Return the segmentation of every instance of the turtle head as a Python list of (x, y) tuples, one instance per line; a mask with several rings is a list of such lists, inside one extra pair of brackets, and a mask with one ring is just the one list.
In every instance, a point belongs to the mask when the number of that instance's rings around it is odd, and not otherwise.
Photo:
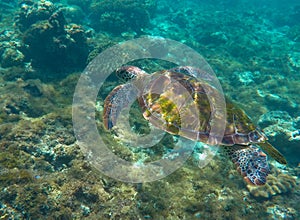
[(134, 79), (141, 75), (146, 74), (145, 71), (144, 71), (139, 68), (135, 66), (122, 66), (116, 70), (116, 73), (117, 77), (125, 81), (126, 82), (130, 80)]

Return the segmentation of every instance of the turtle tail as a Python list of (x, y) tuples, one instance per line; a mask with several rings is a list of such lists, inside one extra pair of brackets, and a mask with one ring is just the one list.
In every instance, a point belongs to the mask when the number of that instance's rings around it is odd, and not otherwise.
[(111, 129), (116, 125), (117, 121), (118, 118), (122, 109), (127, 107), (132, 104), (137, 97), (138, 93), (138, 91), (136, 87), (132, 84), (125, 84), (123, 85), (117, 86), (106, 98), (104, 102), (103, 122), (106, 129), (110, 130)]
[(269, 167), (267, 162), (267, 158), (266, 154), (262, 152), (259, 148), (253, 145), (247, 146), (236, 145), (232, 146), (224, 146), (225, 150), (233, 162), (237, 166), (237, 170), (244, 176), (244, 180), (248, 183), (256, 185), (263, 185), (266, 183), (268, 174), (270, 173)]
[(263, 143), (258, 143), (258, 144), (264, 152), (265, 152), (274, 159), (278, 162), (285, 165), (286, 163), (287, 165), (287, 162), (283, 155), (268, 142), (267, 141)]

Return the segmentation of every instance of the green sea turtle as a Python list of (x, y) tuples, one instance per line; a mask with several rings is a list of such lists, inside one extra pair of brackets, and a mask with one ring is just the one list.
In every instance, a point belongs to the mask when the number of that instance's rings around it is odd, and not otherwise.
[[(174, 135), (179, 135), (192, 140), (209, 143), (210, 137), (215, 134), (210, 134), (212, 127), (211, 117), (216, 111), (213, 102), (208, 98), (218, 91), (211, 85), (205, 81), (199, 80), (199, 76), (206, 77), (210, 76), (199, 69), (187, 66), (183, 66), (171, 69), (148, 74), (139, 68), (134, 66), (123, 66), (116, 71), (117, 76), (128, 83), (116, 87), (106, 98), (104, 107), (103, 120), (106, 129), (112, 129), (116, 124), (117, 119), (122, 109), (130, 103), (133, 97), (137, 97), (138, 102), (142, 110), (144, 118), (156, 127)], [(237, 166), (238, 170), (244, 177), (245, 181), (251, 184), (258, 185), (262, 185), (266, 183), (268, 175), (270, 171), (265, 152), (281, 164), (287, 163), (282, 154), (271, 145), (263, 131), (257, 128), (243, 111), (226, 98), (226, 106), (225, 131), (218, 144), (223, 147), (231, 159)], [(189, 96), (191, 101), (188, 102)]]

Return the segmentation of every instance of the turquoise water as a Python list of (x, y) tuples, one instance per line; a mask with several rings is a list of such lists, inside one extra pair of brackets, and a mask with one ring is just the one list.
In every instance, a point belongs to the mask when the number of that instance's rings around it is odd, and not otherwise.
[[(4, 219), (299, 219), (300, 127), (300, 106), (299, 99), (300, 77), (300, 5), (297, 0), (281, 1), (262, 1), (225, 0), (187, 1), (121, 0), (117, 1), (97, 0), (34, 1), (0, 0), (0, 187), (0, 217)], [(236, 107), (244, 110), (251, 119), (269, 137), (269, 142), (283, 154), (289, 164), (283, 165), (268, 157), (270, 173), (264, 186), (254, 186), (246, 182), (221, 148), (211, 160), (207, 160), (214, 151), (205, 144), (188, 141), (177, 136), (162, 133), (143, 118), (138, 102), (134, 102), (124, 123), (112, 131), (107, 131), (103, 123), (104, 100), (113, 89), (124, 82), (116, 77), (113, 69), (107, 77), (100, 71), (95, 80), (86, 67), (97, 67), (98, 62), (108, 69), (116, 64), (118, 56), (122, 65), (129, 64), (138, 66), (148, 73), (175, 67), (174, 63), (159, 58), (166, 57), (179, 59), (186, 66), (192, 58), (187, 52), (168, 44), (161, 46), (158, 42), (165, 38), (184, 44), (202, 56), (218, 79), (225, 95), (235, 102)], [(98, 143), (92, 137), (89, 142), (105, 146), (119, 158), (134, 164), (135, 168), (125, 171), (118, 168), (116, 160), (100, 153), (99, 160), (107, 172), (99, 171), (88, 155), (84, 152), (80, 141), (90, 135), (86, 119), (91, 120), (103, 143)], [(194, 149), (193, 155), (173, 173), (166, 176), (173, 164), (168, 164), (153, 175), (165, 177), (152, 182), (121, 181), (113, 175), (125, 177), (144, 176), (136, 171), (150, 162), (166, 158), (173, 162), (181, 155), (188, 155), (190, 149)], [(87, 102), (87, 106), (79, 109), (82, 117), (74, 118), (74, 92), (81, 73), (102, 84), (101, 88), (92, 83), (80, 88), (85, 93), (79, 98), (84, 99), (96, 88), (98, 94), (93, 103)], [(146, 36), (155, 36), (147, 47), (154, 59), (141, 59), (140, 53), (146, 50), (143, 44), (133, 44), (114, 51), (115, 60), (108, 56), (96, 61), (97, 57), (114, 46)], [(74, 133), (74, 119), (80, 126), (80, 133)], [(123, 61), (133, 56), (139, 59), (129, 62)], [(117, 104), (127, 100), (125, 95)], [(93, 108), (91, 112), (83, 110), (89, 107)]]

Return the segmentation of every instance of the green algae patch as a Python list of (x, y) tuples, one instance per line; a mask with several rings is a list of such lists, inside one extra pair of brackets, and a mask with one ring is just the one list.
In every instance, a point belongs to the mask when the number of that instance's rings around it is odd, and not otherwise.
[(12, 184), (26, 184), (34, 181), (34, 176), (30, 171), (23, 169), (20, 170), (16, 168), (15, 169), (5, 170), (1, 172), (0, 177), (0, 183), (4, 186), (8, 186)]

